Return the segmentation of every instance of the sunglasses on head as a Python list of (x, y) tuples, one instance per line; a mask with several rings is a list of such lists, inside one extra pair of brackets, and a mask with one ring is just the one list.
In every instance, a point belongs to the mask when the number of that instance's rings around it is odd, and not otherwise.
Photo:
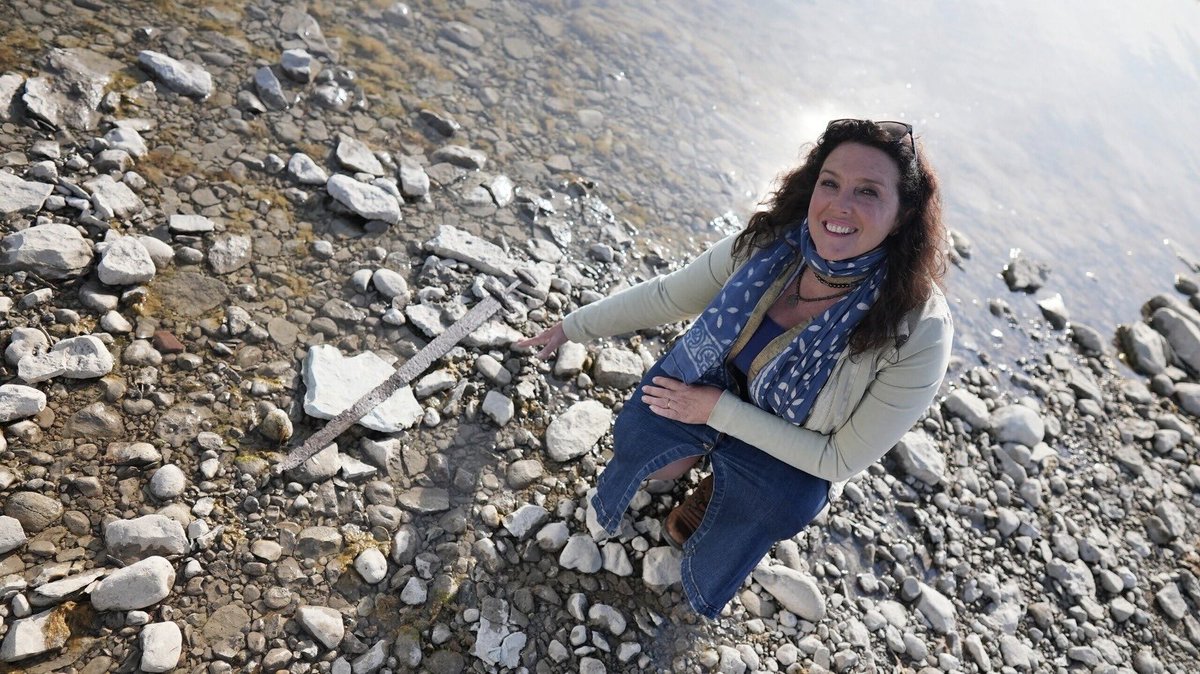
[(901, 141), (907, 136), (914, 155), (916, 155), (915, 142), (912, 125), (904, 122), (896, 121), (879, 121), (852, 119), (847, 118), (830, 121), (826, 129), (826, 133), (840, 128), (864, 126), (881, 131), (890, 141)]

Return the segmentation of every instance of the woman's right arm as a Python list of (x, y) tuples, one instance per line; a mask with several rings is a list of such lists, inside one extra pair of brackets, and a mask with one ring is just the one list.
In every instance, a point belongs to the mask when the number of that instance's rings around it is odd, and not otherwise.
[(691, 318), (702, 312), (732, 274), (735, 266), (732, 251), (735, 234), (717, 242), (687, 265), (672, 273), (650, 279), (596, 302), (580, 307), (564, 318), (562, 325), (565, 335), (570, 341), (583, 342)]

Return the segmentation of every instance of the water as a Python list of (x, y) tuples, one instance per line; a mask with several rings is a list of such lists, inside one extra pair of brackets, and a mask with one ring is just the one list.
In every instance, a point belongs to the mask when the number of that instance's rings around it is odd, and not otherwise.
[[(618, 141), (630, 138), (659, 153), (673, 168), (658, 187), (653, 176), (609, 177), (660, 212), (678, 207), (669, 199), (689, 174), (713, 189), (692, 208), (711, 217), (726, 207), (748, 216), (779, 171), (795, 164), (803, 144), (816, 138), (830, 118), (902, 119), (914, 124), (943, 180), (947, 225), (966, 234), (974, 244), (974, 257), (948, 277), (949, 295), (957, 310), (960, 354), (987, 350), (1003, 359), (1022, 352), (1029, 337), (986, 312), (987, 297), (1002, 297), (1012, 304), (1025, 327), (1037, 332), (1035, 300), (1061, 292), (1073, 318), (1111, 335), (1117, 323), (1136, 320), (1142, 301), (1171, 287), (1174, 274), (1188, 271), (1176, 254), (1200, 255), (1200, 136), (1193, 131), (1200, 107), (1200, 4), (1193, 0), (1029, 2), (802, 2), (771, 0), (729, 3), (678, 0), (649, 7), (632, 0), (573, 6), (546, 1), (534, 5), (572, 28), (598, 25), (586, 46), (602, 71), (627, 80), (634, 94), (653, 97), (658, 107), (627, 118), (614, 96), (591, 105), (604, 111)], [(1010, 293), (997, 274), (1016, 248), (1054, 269), (1046, 286), (1033, 297)], [(671, 120), (666, 130), (652, 123), (660, 117)], [(987, 334), (997, 328), (1005, 335), (999, 342)], [(648, 228), (665, 224), (651, 217)]]

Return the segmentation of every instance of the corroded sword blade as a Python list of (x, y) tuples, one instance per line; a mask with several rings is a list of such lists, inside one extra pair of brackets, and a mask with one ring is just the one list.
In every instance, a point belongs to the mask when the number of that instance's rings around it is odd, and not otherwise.
[(353, 405), (329, 421), (323, 428), (312, 435), (301, 445), (293, 450), (280, 462), (273, 467), (273, 473), (278, 474), (296, 467), (328, 446), (338, 436), (401, 388), (406, 385), (459, 342), (463, 338), (478, 328), (492, 316), (508, 299), (507, 295), (515, 289), (521, 281), (517, 281), (506, 287), (497, 284), (487, 288), (491, 294), (478, 303), (462, 317), (401, 365), (391, 376), (361, 398)]

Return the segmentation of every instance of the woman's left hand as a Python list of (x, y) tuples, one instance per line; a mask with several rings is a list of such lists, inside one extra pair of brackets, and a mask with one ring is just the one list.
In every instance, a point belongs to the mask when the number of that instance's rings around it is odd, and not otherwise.
[(648, 404), (654, 413), (683, 423), (696, 424), (706, 424), (723, 391), (717, 387), (697, 385), (690, 385), (672, 378), (659, 376), (652, 379), (653, 384), (644, 386), (642, 400)]

